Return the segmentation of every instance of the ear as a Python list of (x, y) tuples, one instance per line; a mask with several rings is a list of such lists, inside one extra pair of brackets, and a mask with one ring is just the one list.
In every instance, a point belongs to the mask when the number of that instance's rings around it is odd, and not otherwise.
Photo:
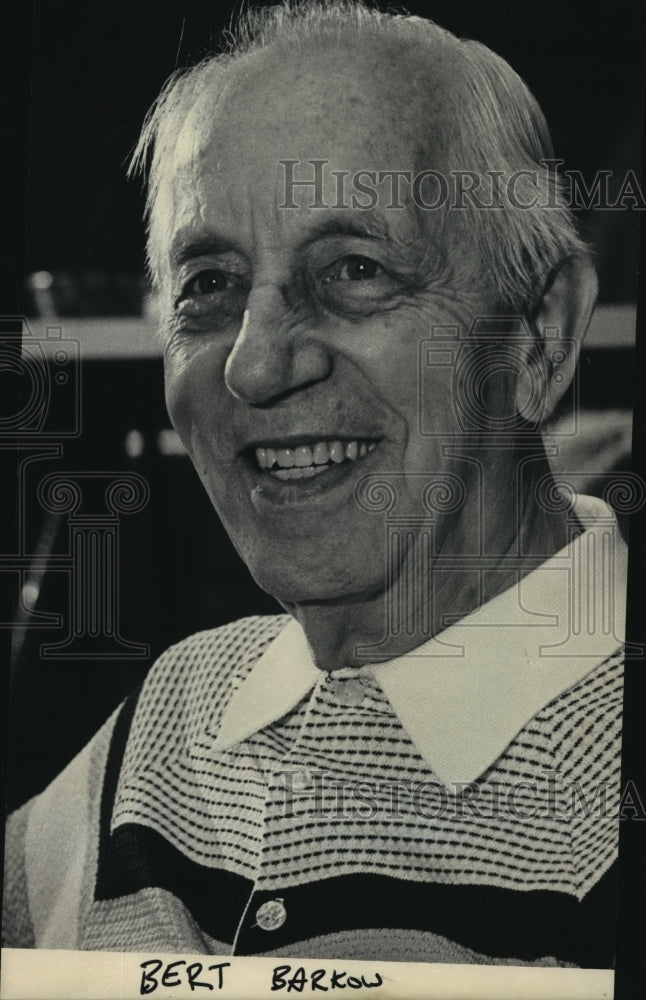
[(548, 419), (571, 382), (575, 372), (580, 347), (588, 327), (596, 302), (598, 287), (597, 277), (590, 256), (576, 255), (565, 260), (550, 275), (530, 320), (532, 330), (536, 337), (533, 360), (528, 356), (527, 373), (520, 376), (517, 385), (516, 404), (517, 412), (522, 412), (528, 401), (536, 391), (536, 378), (540, 380), (543, 400), (542, 419)]

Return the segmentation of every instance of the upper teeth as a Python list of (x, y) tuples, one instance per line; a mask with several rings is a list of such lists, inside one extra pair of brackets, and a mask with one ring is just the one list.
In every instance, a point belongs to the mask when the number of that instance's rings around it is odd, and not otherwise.
[(291, 448), (256, 447), (255, 452), (259, 468), (270, 470), (277, 466), (276, 472), (289, 469), (300, 470), (311, 469), (311, 474), (321, 471), (331, 462), (338, 464), (346, 460), (355, 460), (375, 448), (376, 442), (354, 440), (346, 442), (338, 441), (321, 441), (313, 445), (301, 445)]

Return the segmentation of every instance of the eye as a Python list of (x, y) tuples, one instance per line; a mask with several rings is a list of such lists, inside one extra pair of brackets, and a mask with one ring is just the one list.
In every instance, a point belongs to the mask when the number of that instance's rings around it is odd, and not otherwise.
[(403, 283), (400, 277), (373, 258), (360, 254), (344, 254), (323, 268), (317, 282), (318, 297), (325, 307), (340, 314), (355, 315), (366, 315), (382, 308), (392, 308), (392, 304), (403, 289)]
[(234, 287), (236, 282), (234, 278), (221, 271), (214, 269), (210, 269), (201, 272), (184, 286), (181, 297), (183, 299), (193, 296), (204, 296), (212, 294), (225, 292)]
[(384, 274), (383, 268), (374, 260), (368, 257), (360, 255), (350, 255), (337, 261), (332, 270), (325, 278), (326, 283), (333, 281), (367, 281), (372, 280)]
[(223, 319), (236, 315), (244, 308), (247, 292), (246, 282), (241, 275), (229, 273), (223, 269), (209, 268), (198, 273), (185, 284), (176, 302), (176, 308), (179, 315), (189, 318), (210, 317), (219, 316)]

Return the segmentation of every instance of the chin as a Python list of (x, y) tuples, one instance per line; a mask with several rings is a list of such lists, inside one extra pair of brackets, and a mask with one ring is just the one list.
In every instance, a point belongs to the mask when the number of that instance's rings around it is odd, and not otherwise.
[(281, 574), (261, 570), (251, 573), (258, 585), (284, 606), (311, 603), (333, 602), (337, 600), (343, 600), (345, 596), (338, 586), (331, 583), (327, 584), (319, 578), (308, 578), (301, 576), (297, 573)]
[(247, 561), (248, 567), (257, 584), (264, 590), (285, 606), (290, 605), (349, 602), (359, 600), (383, 586), (383, 572), (375, 585), (364, 579), (351, 578), (342, 572), (335, 572), (333, 566), (321, 567), (320, 551), (318, 564), (310, 568), (292, 562), (288, 565), (279, 563), (274, 556), (256, 565)]

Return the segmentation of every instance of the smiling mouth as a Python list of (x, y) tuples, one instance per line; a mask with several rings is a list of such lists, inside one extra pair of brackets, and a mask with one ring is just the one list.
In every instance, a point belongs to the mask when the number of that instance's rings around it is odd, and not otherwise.
[(298, 444), (288, 447), (258, 446), (250, 449), (250, 455), (257, 468), (279, 480), (296, 480), (318, 476), (342, 464), (358, 461), (376, 448), (378, 442), (373, 439), (337, 439)]

